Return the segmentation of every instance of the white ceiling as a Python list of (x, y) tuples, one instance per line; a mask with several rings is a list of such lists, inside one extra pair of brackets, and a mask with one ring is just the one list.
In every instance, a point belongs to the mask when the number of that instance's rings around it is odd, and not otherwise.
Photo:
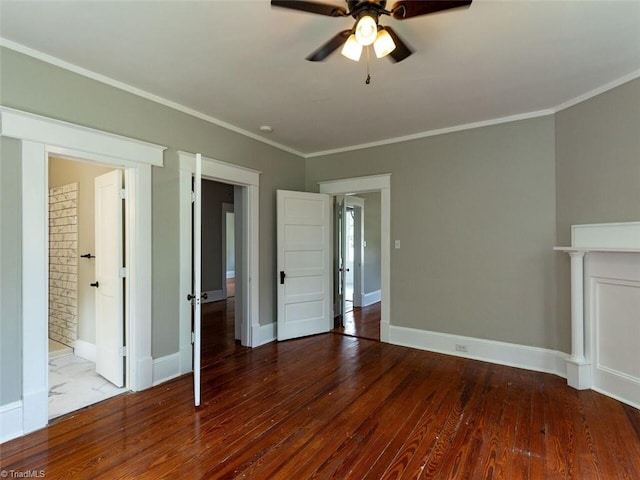
[[(365, 85), (366, 63), (347, 60), (337, 51), (324, 62), (307, 62), (305, 57), (339, 31), (352, 27), (352, 18), (331, 18), (271, 7), (268, 0), (202, 1), (0, 1), (0, 33), (6, 46), (24, 51), (35, 51), (143, 91), (196, 112), (206, 118), (304, 155), (361, 145), (508, 117), (553, 111), (601, 87), (640, 75), (640, 1), (538, 1), (505, 1), (475, 0), (471, 7), (400, 21), (384, 16), (380, 24), (390, 25), (416, 52), (398, 64), (371, 58), (371, 85)], [(274, 127), (268, 136), (259, 131), (261, 124)], [(345, 5), (343, 0), (326, 0), (336, 5)]]

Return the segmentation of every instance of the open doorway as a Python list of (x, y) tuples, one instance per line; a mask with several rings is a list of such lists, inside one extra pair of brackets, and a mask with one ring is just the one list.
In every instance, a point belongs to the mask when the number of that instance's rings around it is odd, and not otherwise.
[[(371, 302), (371, 307), (379, 309), (375, 314), (379, 319), (379, 330), (378, 337), (380, 341), (389, 342), (390, 330), (390, 257), (391, 237), (390, 232), (391, 228), (390, 207), (391, 190), (390, 185), (391, 174), (382, 174), (365, 177), (359, 177), (319, 182), (319, 192), (335, 197), (354, 194), (361, 197), (365, 194), (373, 193), (379, 195), (379, 214), (366, 213), (363, 219), (379, 219), (379, 272), (377, 287), (372, 286), (368, 287), (367, 295), (363, 296), (363, 304)], [(366, 238), (362, 240), (369, 246), (370, 239)]]
[[(194, 402), (197, 407), (200, 403), (201, 360), (201, 306), (202, 290), (201, 261), (193, 261), (201, 255), (202, 193), (202, 180), (220, 182), (233, 187), (234, 221), (234, 242), (236, 246), (234, 261), (235, 294), (234, 299), (234, 333), (243, 346), (257, 346), (270, 340), (271, 326), (264, 327), (259, 324), (258, 309), (258, 221), (259, 178), (260, 172), (211, 159), (204, 158), (185, 152), (178, 152), (180, 179), (180, 290), (183, 301), (180, 306), (179, 355), (179, 373), (194, 372)], [(222, 267), (219, 271), (222, 277)]]
[(201, 284), (203, 293), (201, 315), (201, 348), (202, 366), (205, 367), (210, 359), (215, 360), (240, 347), (241, 331), (241, 318), (236, 318), (235, 301), (235, 264), (236, 252), (240, 247), (236, 245), (234, 208), (236, 191), (235, 185), (202, 178), (201, 231)]
[[(120, 278), (120, 269), (125, 265), (124, 246), (124, 205), (119, 193), (122, 189), (122, 170), (74, 159), (49, 156), (48, 207), (49, 211), (48, 234), (49, 295), (48, 306), (48, 418), (52, 419), (124, 392), (125, 359), (120, 350), (124, 345), (125, 320), (124, 307), (124, 278)], [(115, 279), (106, 274), (103, 265), (105, 261), (115, 262)], [(108, 219), (118, 222), (119, 228), (114, 229)], [(100, 261), (96, 272), (96, 260), (99, 256)]]
[(366, 339), (380, 340), (381, 300), (381, 192), (369, 192), (356, 195), (336, 196), (335, 221), (336, 251), (335, 296), (335, 306), (336, 318), (334, 332)]
[(150, 387), (153, 382), (153, 364), (151, 354), (151, 282), (142, 280), (151, 278), (151, 220), (152, 216), (151, 201), (152, 166), (162, 167), (164, 147), (15, 110), (0, 110), (3, 134), (18, 141), (21, 173), (21, 251), (30, 253), (22, 257), (21, 291), (26, 293), (20, 298), (22, 331), (30, 333), (21, 337), (21, 389), (22, 401), (13, 414), (21, 418), (21, 426), (15, 428), (14, 436), (28, 433), (48, 425), (48, 270), (48, 194), (49, 156), (57, 156), (106, 165), (123, 170), (127, 188), (125, 224), (128, 234), (125, 238), (127, 261), (127, 275), (125, 312), (128, 320), (127, 337), (132, 340), (125, 348), (126, 376), (126, 388), (136, 391)]

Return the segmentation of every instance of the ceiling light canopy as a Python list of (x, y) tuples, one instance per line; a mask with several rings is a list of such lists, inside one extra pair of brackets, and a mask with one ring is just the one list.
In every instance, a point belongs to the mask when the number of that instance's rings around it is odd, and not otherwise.
[(378, 26), (378, 18), (375, 12), (366, 11), (361, 14), (356, 23), (352, 33), (347, 39), (341, 51), (342, 55), (354, 61), (359, 61), (363, 48), (373, 44), (374, 50), (377, 58), (381, 58), (389, 54), (396, 48), (396, 44), (390, 34), (384, 27)]

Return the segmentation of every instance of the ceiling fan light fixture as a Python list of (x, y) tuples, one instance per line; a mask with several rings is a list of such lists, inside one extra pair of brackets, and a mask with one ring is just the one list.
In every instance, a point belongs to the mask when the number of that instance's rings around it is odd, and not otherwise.
[(359, 44), (363, 46), (371, 45), (376, 40), (378, 32), (377, 21), (368, 13), (361, 16), (358, 20), (355, 29), (355, 37)]
[(374, 50), (377, 58), (382, 58), (390, 53), (395, 50), (396, 46), (390, 34), (383, 28), (381, 28), (374, 43)]
[(356, 39), (356, 35), (351, 34), (345, 43), (340, 53), (347, 58), (356, 62), (360, 59), (363, 47)]

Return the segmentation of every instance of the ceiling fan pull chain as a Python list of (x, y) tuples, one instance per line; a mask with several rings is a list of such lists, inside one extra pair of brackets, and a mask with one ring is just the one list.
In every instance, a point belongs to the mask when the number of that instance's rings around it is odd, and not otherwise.
[(370, 49), (367, 45), (366, 50), (366, 59), (367, 73), (367, 77), (365, 81), (365, 85), (369, 85), (371, 81), (370, 70)]

